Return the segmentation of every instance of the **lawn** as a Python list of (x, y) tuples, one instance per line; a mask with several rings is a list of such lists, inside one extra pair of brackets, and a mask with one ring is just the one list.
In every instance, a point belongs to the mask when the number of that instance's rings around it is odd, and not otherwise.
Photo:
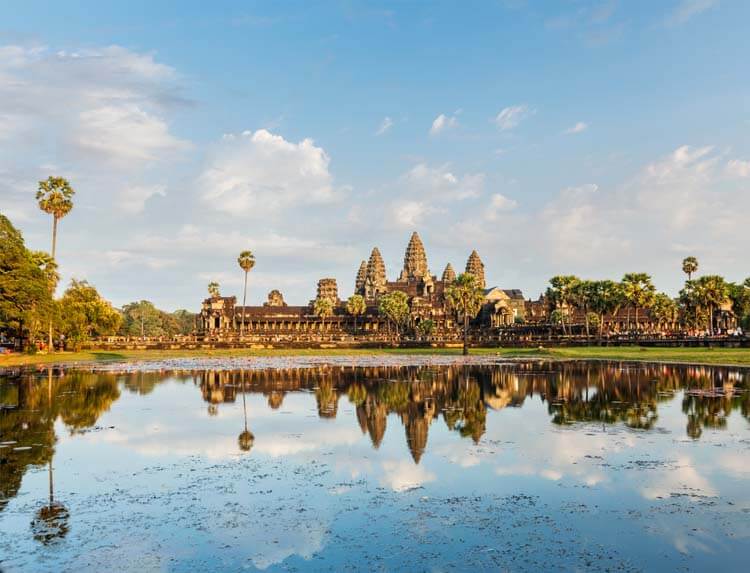
[[(157, 360), (169, 358), (226, 358), (268, 356), (331, 356), (393, 354), (419, 354), (460, 355), (460, 349), (429, 349), (294, 349), (282, 350), (260, 349), (180, 350), (141, 350), (69, 352), (49, 354), (27, 355), (18, 354), (0, 355), (0, 367), (33, 366), (53, 363), (58, 364)], [(511, 358), (586, 359), (674, 362), (725, 365), (750, 365), (750, 349), (708, 348), (656, 348), (634, 347), (578, 347), (574, 348), (513, 349), (505, 348), (486, 348), (472, 349), (471, 355), (494, 355)]]

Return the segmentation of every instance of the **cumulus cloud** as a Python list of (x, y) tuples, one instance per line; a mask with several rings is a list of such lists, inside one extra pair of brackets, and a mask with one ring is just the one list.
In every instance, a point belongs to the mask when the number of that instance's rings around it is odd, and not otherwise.
[(60, 51), (54, 52), (45, 47), (0, 46), (0, 107), (3, 111), (4, 128), (0, 133), (0, 139), (11, 131), (16, 142), (53, 140), (59, 150), (74, 157), (76, 152), (89, 160), (92, 150), (102, 159), (132, 166), (132, 162), (152, 162), (187, 149), (190, 144), (172, 134), (163, 113), (180, 99), (177, 95), (177, 75), (171, 67), (156, 62), (152, 54), (139, 54), (117, 46), (73, 52)]
[(667, 25), (674, 26), (683, 24), (692, 18), (717, 6), (720, 0), (681, 0), (678, 4), (666, 18)]
[(458, 121), (455, 115), (451, 116), (448, 116), (444, 114), (441, 114), (436, 117), (432, 123), (429, 133), (431, 136), (435, 136), (443, 132), (453, 128), (458, 125)]
[(456, 175), (451, 171), (449, 164), (433, 167), (425, 163), (419, 163), (401, 177), (401, 183), (410, 193), (427, 195), (430, 199), (447, 200), (461, 200), (479, 196), (484, 186), (485, 175), (481, 173)]
[(526, 104), (517, 105), (508, 107), (501, 110), (494, 119), (494, 122), (501, 131), (510, 130), (518, 126), (523, 120), (529, 116), (532, 112)]
[(588, 124), (584, 122), (577, 122), (575, 125), (565, 130), (565, 134), (575, 134), (580, 133), (584, 131), (588, 128)]
[(418, 227), (425, 217), (431, 210), (429, 206), (423, 202), (417, 201), (397, 201), (391, 206), (392, 219), (398, 227), (407, 228), (414, 228)]
[(750, 161), (746, 161), (736, 159), (730, 160), (727, 164), (727, 173), (732, 177), (743, 178), (750, 177)]
[(496, 221), (502, 212), (503, 213), (513, 211), (518, 205), (516, 201), (505, 196), (499, 193), (495, 193), (490, 198), (489, 206), (485, 212), (485, 218), (490, 221)]
[(393, 120), (390, 117), (386, 116), (381, 123), (378, 129), (375, 134), (375, 135), (379, 136), (384, 134), (389, 131), (394, 124)]
[(150, 186), (136, 186), (127, 188), (122, 190), (119, 195), (118, 202), (119, 207), (125, 212), (131, 214), (137, 214), (143, 212), (147, 201), (154, 196), (166, 197), (166, 187), (163, 185), (154, 185)]
[(238, 135), (227, 135), (216, 149), (209, 163), (198, 179), (199, 186), (203, 190), (203, 196), (213, 209), (239, 216), (260, 218), (294, 205), (328, 203), (341, 199), (344, 189), (334, 189), (332, 176), (329, 170), (330, 158), (322, 148), (315, 145), (311, 139), (305, 139), (297, 143), (291, 142), (264, 129), (254, 132), (246, 131)]

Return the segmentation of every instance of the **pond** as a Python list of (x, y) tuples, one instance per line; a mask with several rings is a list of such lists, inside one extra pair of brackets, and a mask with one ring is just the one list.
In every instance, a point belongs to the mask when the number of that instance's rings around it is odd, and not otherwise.
[(381, 357), (361, 364), (343, 359), (220, 362), (190, 361), (21, 372), (0, 377), (0, 571), (171, 571), (240, 570), (287, 571), (612, 570), (746, 570), (750, 542), (750, 371), (718, 367), (608, 363), (480, 360), (455, 364), (419, 359)]

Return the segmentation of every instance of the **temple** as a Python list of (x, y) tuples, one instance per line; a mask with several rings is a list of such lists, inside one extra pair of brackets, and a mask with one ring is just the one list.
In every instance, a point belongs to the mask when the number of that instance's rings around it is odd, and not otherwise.
[[(404, 293), (408, 301), (409, 315), (400, 337), (419, 337), (420, 325), (429, 320), (431, 336), (447, 339), (458, 336), (455, 313), (450, 309), (445, 297), (446, 288), (456, 279), (456, 273), (450, 262), (446, 264), (440, 278), (432, 274), (424, 245), (418, 233), (413, 232), (405, 249), (402, 269), (395, 280), (389, 280), (387, 270), (380, 250), (374, 246), (367, 260), (362, 260), (356, 272), (354, 293), (364, 298), (366, 308), (362, 315), (356, 316), (347, 311), (346, 298), (340, 296), (336, 279), (328, 277), (318, 280), (316, 295), (306, 306), (288, 306), (279, 290), (272, 290), (263, 306), (237, 306), (235, 296), (226, 297), (216, 296), (203, 300), (199, 321), (199, 329), (205, 334), (221, 336), (241, 333), (251, 339), (255, 336), (271, 337), (280, 342), (308, 342), (330, 336), (378, 339), (392, 334), (388, 324), (377, 308), (381, 297), (396, 291)], [(484, 303), (479, 314), (472, 322), (473, 329), (491, 329), (523, 322), (528, 304), (520, 290), (486, 286), (485, 267), (477, 251), (473, 250), (467, 258), (464, 272), (475, 276), (484, 293)], [(315, 315), (314, 304), (316, 299), (328, 299), (333, 305), (332, 317), (323, 317)]]

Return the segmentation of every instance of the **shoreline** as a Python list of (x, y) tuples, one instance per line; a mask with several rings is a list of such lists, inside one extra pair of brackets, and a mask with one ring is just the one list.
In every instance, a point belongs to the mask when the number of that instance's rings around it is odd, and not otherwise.
[(693, 365), (750, 368), (750, 349), (698, 348), (596, 347), (547, 347), (530, 349), (488, 348), (471, 349), (468, 359), (463, 357), (460, 349), (353, 349), (305, 349), (275, 350), (265, 349), (181, 350), (85, 351), (35, 355), (0, 355), (0, 375), (20, 369), (26, 370), (44, 367), (67, 367), (90, 368), (109, 367), (121, 364), (129, 368), (139, 363), (162, 364), (180, 361), (206, 362), (206, 367), (223, 360), (237, 363), (254, 358), (266, 363), (273, 359), (289, 359), (303, 362), (307, 358), (317, 364), (325, 363), (325, 358), (337, 363), (348, 358), (352, 362), (362, 362), (371, 367), (381, 357), (387, 357), (394, 365), (467, 363), (480, 364), (496, 360), (606, 361), (667, 364), (672, 365), (688, 364)]

